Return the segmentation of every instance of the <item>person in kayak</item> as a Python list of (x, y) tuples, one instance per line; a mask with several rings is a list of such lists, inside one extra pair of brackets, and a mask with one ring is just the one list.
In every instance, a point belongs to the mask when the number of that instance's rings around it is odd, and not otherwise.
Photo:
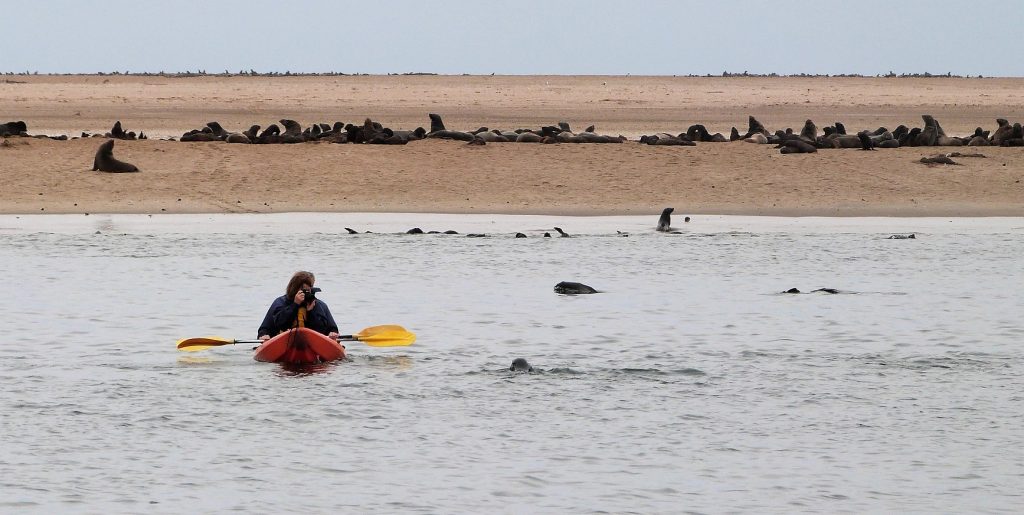
[(287, 284), (285, 295), (275, 299), (268, 310), (258, 331), (258, 338), (264, 341), (291, 328), (300, 327), (306, 327), (332, 338), (338, 337), (338, 328), (326, 303), (319, 299), (315, 299), (315, 291), (313, 287), (316, 281), (313, 273), (306, 271), (299, 271), (294, 274)]

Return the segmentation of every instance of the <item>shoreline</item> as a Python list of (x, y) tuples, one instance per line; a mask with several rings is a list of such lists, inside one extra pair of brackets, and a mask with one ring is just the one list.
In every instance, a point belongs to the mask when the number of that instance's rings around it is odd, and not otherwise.
[[(255, 234), (303, 234), (345, 237), (375, 236), (404, 237), (409, 229), (417, 227), (425, 231), (457, 230), (457, 235), (434, 234), (408, 235), (412, 237), (464, 237), (471, 233), (510, 238), (519, 231), (535, 239), (547, 231), (558, 240), (554, 227), (559, 226), (573, 236), (621, 236), (620, 231), (631, 236), (674, 236), (655, 231), (659, 215), (589, 216), (422, 213), (291, 213), (255, 214), (227, 213), (197, 214), (102, 214), (88, 215), (56, 214), (0, 215), (0, 235), (44, 233), (49, 234)], [(672, 214), (673, 228), (683, 235), (731, 232), (783, 232), (822, 233), (847, 232), (884, 235), (914, 233), (937, 234), (971, 232), (1024, 232), (1024, 216), (1004, 217), (800, 217)], [(684, 216), (691, 216), (691, 223), (683, 222)], [(359, 233), (347, 233), (349, 226)]]

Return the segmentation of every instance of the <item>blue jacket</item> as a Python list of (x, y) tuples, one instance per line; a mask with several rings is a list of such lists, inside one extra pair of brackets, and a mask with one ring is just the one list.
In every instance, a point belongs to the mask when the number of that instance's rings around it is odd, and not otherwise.
[[(267, 335), (274, 336), (293, 327), (298, 317), (298, 306), (294, 303), (293, 299), (289, 299), (285, 294), (273, 301), (258, 331), (258, 336)], [(318, 298), (313, 309), (307, 311), (306, 318), (304, 323), (305, 327), (312, 329), (322, 334), (326, 335), (332, 332), (338, 332), (338, 328), (326, 303)]]

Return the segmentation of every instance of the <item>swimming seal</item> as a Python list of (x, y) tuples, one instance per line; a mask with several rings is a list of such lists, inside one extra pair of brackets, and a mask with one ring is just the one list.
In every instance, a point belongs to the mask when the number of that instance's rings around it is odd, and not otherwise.
[(509, 370), (515, 372), (533, 372), (533, 367), (523, 358), (515, 358), (510, 365)]
[(555, 285), (554, 290), (555, 293), (567, 295), (590, 294), (599, 293), (596, 289), (584, 284), (576, 282), (567, 282), (563, 281)]
[(113, 157), (113, 152), (114, 140), (111, 139), (101, 144), (95, 155), (94, 162), (93, 171), (98, 171), (114, 173), (119, 173), (138, 172), (139, 170), (135, 165), (120, 161)]
[(659, 219), (656, 230), (662, 232), (667, 232), (671, 230), (671, 214), (675, 208), (669, 207), (664, 209)]

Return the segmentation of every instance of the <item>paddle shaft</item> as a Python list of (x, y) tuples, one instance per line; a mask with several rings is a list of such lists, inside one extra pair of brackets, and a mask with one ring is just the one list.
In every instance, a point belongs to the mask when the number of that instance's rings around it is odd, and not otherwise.
[[(233, 340), (232, 344), (262, 344), (267, 340), (256, 340)], [(354, 335), (339, 335), (333, 339), (340, 341), (359, 341)]]

